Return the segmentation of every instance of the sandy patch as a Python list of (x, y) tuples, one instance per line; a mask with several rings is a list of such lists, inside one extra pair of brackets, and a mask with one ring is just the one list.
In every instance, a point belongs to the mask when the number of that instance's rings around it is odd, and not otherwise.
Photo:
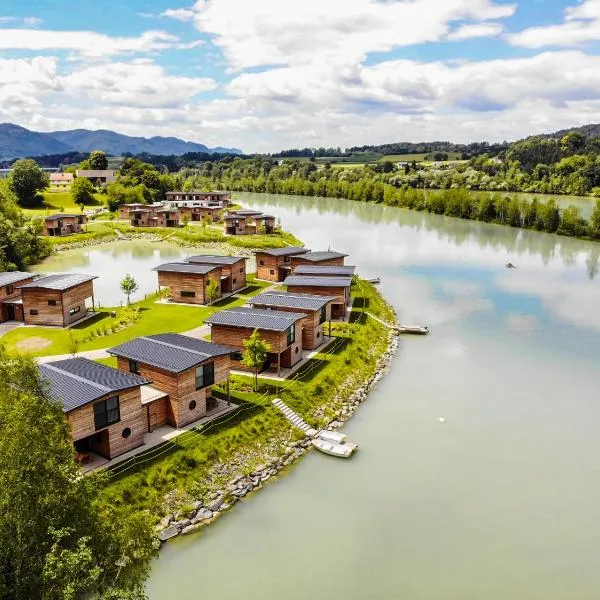
[(45, 338), (37, 337), (33, 337), (26, 339), (19, 342), (16, 345), (17, 350), (23, 352), (27, 352), (41, 350), (46, 348), (51, 345), (51, 341)]

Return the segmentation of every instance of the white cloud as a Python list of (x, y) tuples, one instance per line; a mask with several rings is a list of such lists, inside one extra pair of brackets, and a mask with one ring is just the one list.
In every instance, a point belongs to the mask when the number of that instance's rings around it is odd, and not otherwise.
[(27, 17), (23, 19), (24, 24), (31, 27), (35, 27), (40, 25), (44, 22), (43, 19), (35, 17)]
[(456, 30), (450, 33), (447, 37), (448, 40), (455, 41), (459, 41), (472, 38), (481, 37), (494, 37), (500, 34), (504, 29), (502, 25), (498, 23), (483, 23), (481, 24), (463, 25)]
[(565, 9), (563, 23), (554, 25), (530, 27), (522, 31), (508, 36), (509, 42), (514, 45), (530, 48), (541, 48), (547, 46), (574, 46), (586, 42), (597, 41), (600, 36), (600, 0), (585, 0), (579, 4)]
[(148, 31), (137, 37), (111, 37), (103, 34), (90, 31), (63, 31), (20, 29), (2, 29), (0, 37), (0, 50), (16, 50), (45, 51), (68, 50), (86, 57), (99, 57), (139, 52), (151, 52), (163, 50), (180, 45), (179, 39), (175, 36), (163, 31)]
[(171, 18), (182, 21), (192, 21), (196, 14), (195, 10), (190, 9), (181, 8), (177, 9), (167, 9), (159, 15), (163, 17)]

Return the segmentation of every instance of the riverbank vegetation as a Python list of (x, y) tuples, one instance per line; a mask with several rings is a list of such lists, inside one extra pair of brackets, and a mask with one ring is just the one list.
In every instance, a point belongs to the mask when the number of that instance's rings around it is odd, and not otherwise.
[[(394, 321), (394, 313), (372, 285), (361, 282), (354, 292), (355, 300), (350, 324), (334, 325), (334, 342), (307, 362), (290, 381), (280, 382), (258, 377), (258, 390), (254, 391), (253, 377), (237, 375), (231, 378), (232, 402), (240, 407), (207, 427), (187, 433), (184, 438), (170, 442), (160, 449), (159, 458), (144, 457), (128, 466), (117, 466), (105, 491), (105, 498), (111, 505), (128, 507), (132, 510), (148, 510), (157, 517), (168, 512), (184, 512), (193, 500), (203, 498), (218, 489), (223, 489), (233, 477), (249, 473), (259, 465), (277, 456), (285, 445), (298, 438), (287, 421), (271, 404), (272, 398), (279, 397), (314, 427), (323, 426), (335, 418), (349, 397), (376, 372), (378, 362), (388, 347), (388, 331), (382, 324), (364, 314), (367, 310), (390, 323)], [(215, 392), (222, 398), (226, 398), (226, 390), (222, 387)]]

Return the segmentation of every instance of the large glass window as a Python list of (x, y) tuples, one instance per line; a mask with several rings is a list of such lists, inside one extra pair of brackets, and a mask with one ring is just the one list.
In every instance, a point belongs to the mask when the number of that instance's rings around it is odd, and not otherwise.
[(94, 417), (95, 429), (98, 430), (106, 427), (120, 421), (120, 409), (118, 396), (114, 396), (102, 401), (94, 404)]
[(214, 362), (210, 362), (202, 365), (196, 368), (195, 374), (196, 390), (198, 390), (210, 386), (214, 384)]
[(129, 362), (129, 371), (132, 373), (139, 374), (140, 372), (140, 366), (138, 361), (130, 359)]
[(295, 337), (295, 332), (296, 334), (295, 328), (295, 324), (293, 324), (287, 331), (287, 344), (288, 346), (294, 343), (296, 338)]

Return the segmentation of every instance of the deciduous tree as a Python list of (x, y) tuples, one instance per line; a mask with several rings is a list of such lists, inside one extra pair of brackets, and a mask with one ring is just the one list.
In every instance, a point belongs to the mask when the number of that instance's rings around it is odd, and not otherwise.
[(258, 372), (263, 366), (271, 349), (271, 347), (269, 343), (261, 338), (256, 328), (249, 338), (243, 341), (245, 350), (242, 354), (242, 364), (253, 371), (254, 377), (254, 390), (256, 391), (258, 387)]
[(48, 175), (40, 168), (34, 160), (28, 159), (20, 159), (14, 163), (10, 178), (10, 185), (17, 197), (20, 205), (24, 207), (40, 206), (43, 202), (43, 196), (39, 193), (47, 188), (49, 183)]
[(108, 167), (108, 161), (106, 155), (103, 151), (99, 150), (95, 150), (90, 153), (89, 159), (88, 157), (89, 168), (93, 170), (106, 170)]
[(125, 277), (121, 280), (120, 285), (122, 291), (127, 297), (127, 305), (131, 304), (130, 303), (130, 296), (137, 291), (139, 287), (138, 284), (131, 274), (127, 273)]
[(71, 193), (74, 203), (81, 205), (89, 205), (95, 203), (94, 193), (95, 191), (94, 187), (88, 179), (84, 177), (77, 177), (74, 181), (71, 187)]

